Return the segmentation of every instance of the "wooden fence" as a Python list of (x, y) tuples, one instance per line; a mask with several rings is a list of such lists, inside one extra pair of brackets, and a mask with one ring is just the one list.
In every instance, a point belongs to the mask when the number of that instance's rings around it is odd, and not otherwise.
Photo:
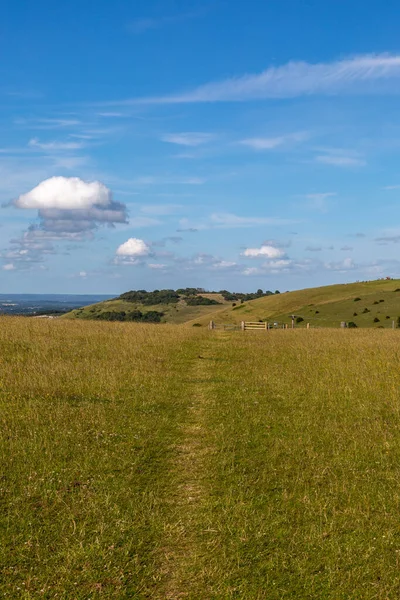
[(289, 325), (285, 324), (268, 323), (264, 321), (260, 322), (260, 321), (249, 322), (243, 321), (239, 324), (218, 324), (213, 321), (210, 321), (208, 329), (212, 330), (216, 329), (229, 330), (240, 330), (244, 331), (249, 330), (249, 331), (277, 329), (287, 329)]

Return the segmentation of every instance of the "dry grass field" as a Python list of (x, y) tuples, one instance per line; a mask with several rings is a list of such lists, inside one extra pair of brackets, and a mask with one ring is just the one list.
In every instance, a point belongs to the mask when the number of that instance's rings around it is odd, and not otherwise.
[(0, 322), (0, 597), (28, 599), (192, 599), (298, 600), (397, 599), (400, 595), (400, 388), (399, 331), (335, 329), (229, 333), (179, 326), (1, 318)]

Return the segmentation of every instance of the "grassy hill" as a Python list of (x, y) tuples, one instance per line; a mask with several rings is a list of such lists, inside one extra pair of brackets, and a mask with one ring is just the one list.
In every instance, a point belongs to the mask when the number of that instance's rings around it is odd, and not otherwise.
[[(185, 300), (185, 295), (180, 295), (176, 302), (168, 302), (153, 304), (145, 304), (141, 302), (130, 301), (121, 297), (105, 301), (74, 310), (66, 314), (61, 318), (70, 319), (101, 320), (112, 320), (107, 318), (107, 314), (111, 313), (116, 314), (125, 313), (129, 321), (129, 316), (138, 311), (145, 315), (151, 312), (163, 313), (159, 321), (176, 324), (180, 324), (210, 315), (231, 306), (231, 302), (226, 302), (220, 294), (201, 293)], [(193, 298), (206, 298), (220, 304), (200, 305), (189, 305), (193, 302)]]
[[(397, 319), (400, 314), (400, 280), (391, 279), (336, 285), (307, 289), (268, 296), (233, 306), (214, 312), (211, 318), (217, 323), (238, 323), (242, 321), (266, 321), (282, 323), (291, 323), (290, 315), (294, 314), (305, 320), (295, 326), (305, 327), (308, 322), (313, 327), (338, 327), (341, 321), (353, 322), (359, 327), (392, 327), (392, 321)], [(202, 318), (201, 323), (206, 325), (207, 319)]]

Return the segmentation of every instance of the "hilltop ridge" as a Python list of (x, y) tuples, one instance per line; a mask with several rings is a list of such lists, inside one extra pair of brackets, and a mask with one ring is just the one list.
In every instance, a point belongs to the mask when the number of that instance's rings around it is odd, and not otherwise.
[(243, 320), (248, 321), (268, 321), (281, 323), (291, 323), (291, 315), (295, 315), (299, 320), (297, 326), (303, 327), (308, 323), (315, 327), (336, 327), (340, 326), (341, 321), (352, 322), (358, 327), (392, 327), (393, 319), (397, 324), (397, 320), (400, 315), (400, 279), (379, 280), (358, 282), (303, 289), (257, 299), (224, 309), (211, 316), (216, 323), (238, 323)]
[(296, 315), (298, 321), (297, 326), (302, 327), (309, 323), (313, 327), (339, 327), (341, 320), (359, 327), (380, 327), (389, 328), (400, 316), (400, 279), (379, 280), (339, 284), (280, 293), (260, 290), (251, 294), (229, 292), (225, 289), (218, 292), (207, 292), (200, 288), (183, 288), (176, 290), (156, 290), (152, 292), (141, 290), (126, 292), (115, 298), (81, 308), (66, 314), (63, 318), (73, 318), (118, 321), (136, 321), (194, 325), (195, 323), (205, 326), (211, 319), (218, 323), (238, 323), (243, 320), (276, 322), (280, 324), (290, 323), (292, 314)]

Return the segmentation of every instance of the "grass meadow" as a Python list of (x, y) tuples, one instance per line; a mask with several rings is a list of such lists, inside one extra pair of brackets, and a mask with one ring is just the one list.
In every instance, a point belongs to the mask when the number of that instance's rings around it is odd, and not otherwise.
[(400, 595), (400, 332), (384, 330), (296, 330), (229, 333), (182, 326), (16, 318), (0, 319), (0, 597), (31, 599), (243, 599), (247, 600), (310, 599), (320, 600), (397, 599)]

